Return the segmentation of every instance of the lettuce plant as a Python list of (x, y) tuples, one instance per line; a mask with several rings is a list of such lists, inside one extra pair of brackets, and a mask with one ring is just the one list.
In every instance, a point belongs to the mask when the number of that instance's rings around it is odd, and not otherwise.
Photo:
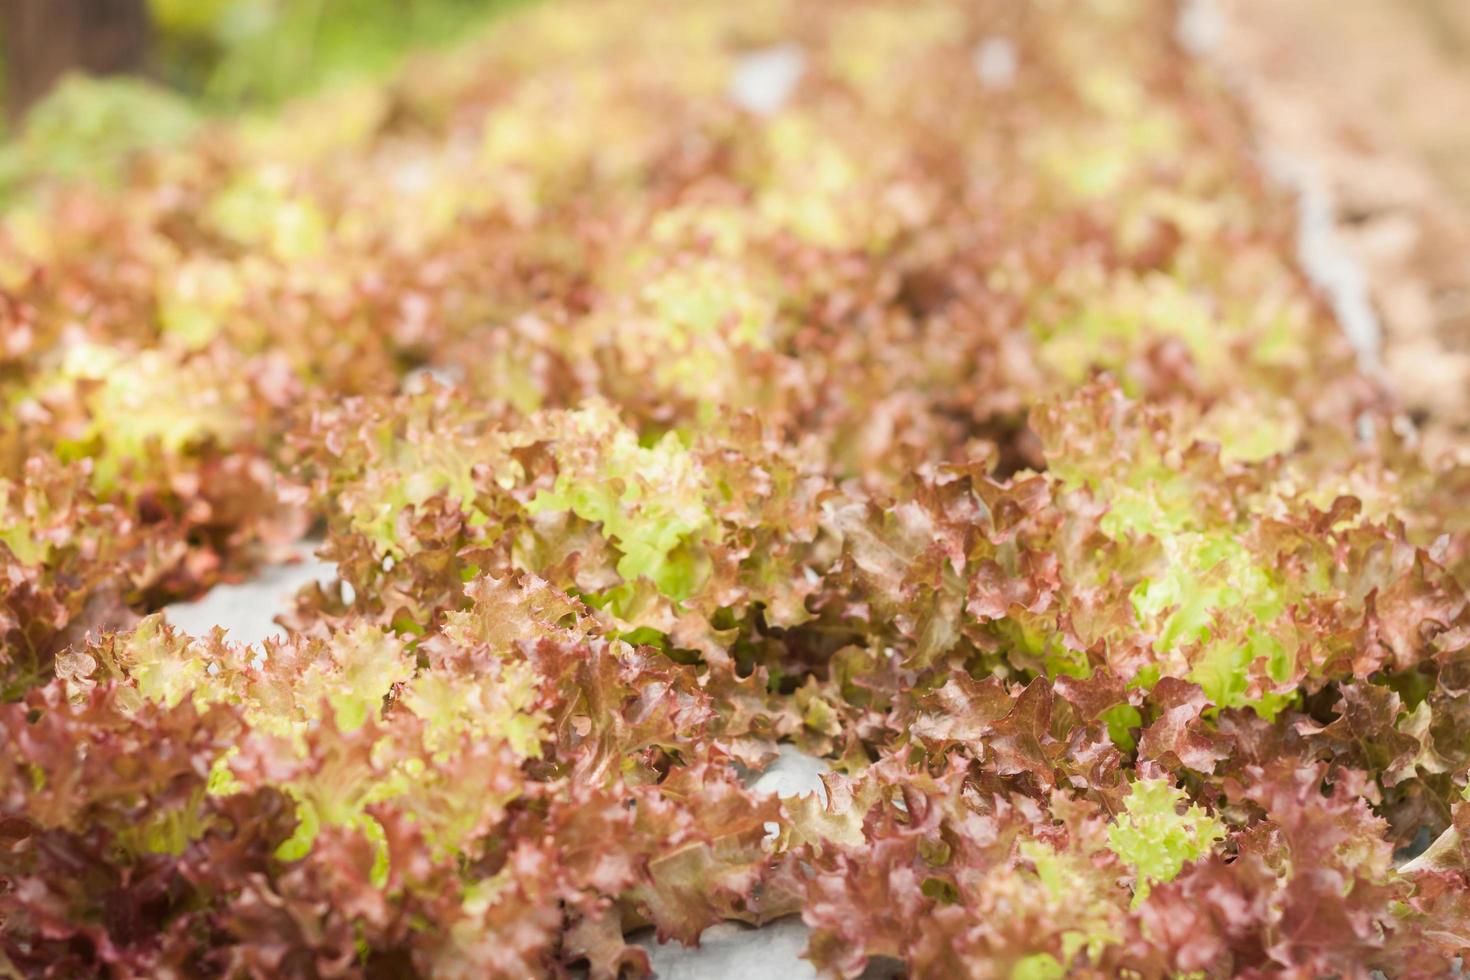
[[(0, 973), (47, 976), (646, 976), (638, 930), (692, 946), (711, 925), (801, 916), (822, 975), (852, 977), (888, 960), (913, 977), (1445, 976), (1463, 953), (1470, 910), (1470, 478), (1461, 464), (1425, 458), (1391, 391), (1362, 370), (1292, 255), (1292, 207), (1259, 172), (1247, 123), (1222, 83), (1175, 44), (1172, 1), (1049, 1), (547, 2), (385, 81), (194, 129), (90, 183), (65, 158), (33, 171), (0, 226), (0, 915)], [(171, 627), (165, 605), (254, 570), (311, 533), (338, 578), (302, 590), (281, 618), (286, 634), (255, 647)], [(785, 104), (758, 115), (726, 99), (730, 74), (748, 51), (796, 39), (804, 70)], [(782, 800), (752, 787), (784, 745), (823, 759), (824, 792)], [(1014, 73), (978, 76), (974, 52), (1012, 51)]]

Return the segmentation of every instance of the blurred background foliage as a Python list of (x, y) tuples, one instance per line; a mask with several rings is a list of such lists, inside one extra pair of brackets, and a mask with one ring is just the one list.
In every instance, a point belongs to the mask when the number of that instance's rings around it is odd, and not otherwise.
[(488, 14), (511, 5), (515, 0), (148, 0), (155, 31), (155, 55), (159, 77), (173, 88), (192, 94), (205, 108), (228, 110), (273, 103), (327, 83), (390, 70), (407, 48), (446, 43), (474, 26)]
[[(328, 86), (391, 72), (408, 50), (448, 43), (472, 30), (494, 14), (527, 0), (136, 0), (146, 4), (147, 36), (134, 73), (94, 77), (70, 70), (21, 115), (12, 104), (12, 118), (0, 123), (0, 205), (35, 174), (106, 182), (115, 179), (123, 162), (138, 149), (177, 144), (211, 116), (268, 110), (284, 100)], [(16, 86), (17, 45), (31, 43), (19, 36), (14, 15), (5, 18), (10, 36), (3, 38), (6, 83)], [(53, 0), (0, 0), (14, 8)], [(29, 16), (45, 27), (47, 12), (33, 13)], [(68, 29), (60, 15), (54, 15), (58, 31)]]

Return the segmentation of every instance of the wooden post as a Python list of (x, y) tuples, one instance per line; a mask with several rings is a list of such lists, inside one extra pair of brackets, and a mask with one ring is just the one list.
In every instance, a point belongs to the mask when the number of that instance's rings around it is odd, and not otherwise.
[(146, 0), (0, 0), (0, 37), (3, 41), (6, 75), (6, 109), (14, 119), (39, 98), (65, 73), (72, 70), (101, 74), (135, 71), (143, 66), (149, 36)]

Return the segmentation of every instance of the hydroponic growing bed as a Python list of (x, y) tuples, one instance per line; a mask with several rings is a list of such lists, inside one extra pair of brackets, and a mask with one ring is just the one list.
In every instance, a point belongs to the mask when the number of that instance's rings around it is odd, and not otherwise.
[[(1364, 366), (1297, 262), (1294, 202), (1262, 175), (1245, 122), (1213, 73), (1180, 50), (1166, 0), (883, 0), (547, 2), (453, 53), (416, 61), (392, 83), (355, 87), (138, 157), (122, 186), (34, 181), (3, 218), (0, 329), (0, 629), (0, 973), (63, 977), (640, 975), (649, 964), (630, 934), (693, 945), (711, 925), (801, 917), (819, 971), (853, 977), (878, 962), (916, 977), (1445, 975), (1470, 938), (1463, 827), (1470, 822), (1470, 472), (1423, 458), (1391, 392)], [(279, 636), (254, 645), (174, 628), (153, 612), (258, 568), (313, 532), (341, 578), (300, 592)], [(782, 799), (757, 784), (783, 746), (823, 760), (825, 792)]]

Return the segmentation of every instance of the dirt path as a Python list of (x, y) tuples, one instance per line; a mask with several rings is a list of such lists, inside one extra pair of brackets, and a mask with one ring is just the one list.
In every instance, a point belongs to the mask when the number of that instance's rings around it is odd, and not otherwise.
[(1221, 55), (1236, 75), (1269, 143), (1319, 171), (1336, 200), (1343, 237), (1366, 269), (1386, 337), (1383, 365), (1410, 414), (1422, 425), (1431, 448), (1470, 453), (1470, 4), (1455, 0), (1217, 0), (1225, 21)]

